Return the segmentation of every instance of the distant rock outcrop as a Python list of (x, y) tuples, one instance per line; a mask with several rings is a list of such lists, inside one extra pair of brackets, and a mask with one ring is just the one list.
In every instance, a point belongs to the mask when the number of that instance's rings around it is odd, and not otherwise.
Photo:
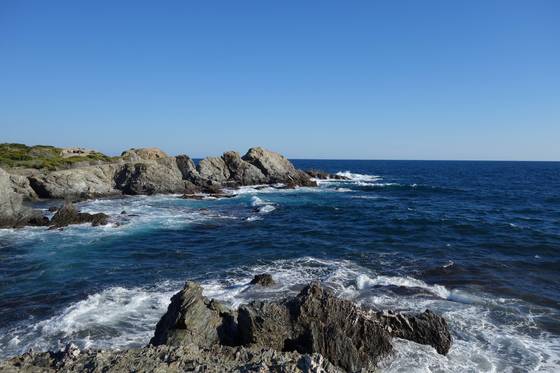
[[(242, 158), (238, 152), (230, 151), (226, 152), (220, 157), (209, 157), (201, 160), (197, 166), (190, 157), (183, 155), (171, 157), (159, 149), (153, 148), (131, 149), (122, 153), (122, 157), (117, 159), (103, 156), (111, 162), (97, 161), (102, 164), (80, 166), (79, 162), (74, 162), (71, 168), (51, 170), (47, 168), (38, 170), (18, 169), (18, 173), (7, 175), (10, 188), (17, 195), (27, 200), (44, 199), (63, 199), (72, 201), (120, 195), (149, 195), (161, 193), (174, 193), (181, 194), (188, 198), (199, 198), (200, 193), (210, 194), (214, 197), (227, 197), (231, 195), (223, 193), (222, 188), (235, 188), (241, 186), (265, 184), (283, 184), (282, 188), (294, 188), (300, 186), (317, 186), (307, 173), (296, 169), (291, 162), (280, 154), (258, 147), (250, 149)], [(15, 219), (9, 212), (3, 212), (5, 222), (17, 220), (19, 226), (27, 220), (19, 218)], [(85, 159), (99, 153), (83, 152)], [(36, 223), (38, 216), (34, 211), (34, 219), (30, 220)], [(80, 150), (70, 149), (69, 155)], [(51, 152), (51, 147), (44, 147)]]

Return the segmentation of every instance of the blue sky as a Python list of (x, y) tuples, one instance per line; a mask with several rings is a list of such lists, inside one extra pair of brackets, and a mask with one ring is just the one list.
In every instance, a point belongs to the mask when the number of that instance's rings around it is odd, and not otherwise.
[(229, 149), (242, 151), (259, 144), (295, 158), (405, 159), (475, 159), (560, 160), (560, 1), (203, 1), (28, 1), (6, 0), (0, 2), (0, 141), (91, 147), (114, 155), (128, 147), (158, 146), (172, 154), (185, 153), (195, 157), (218, 154)]

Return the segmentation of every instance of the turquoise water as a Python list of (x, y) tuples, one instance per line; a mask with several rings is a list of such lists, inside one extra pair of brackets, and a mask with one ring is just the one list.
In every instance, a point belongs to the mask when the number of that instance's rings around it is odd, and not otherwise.
[[(436, 353), (432, 348), (397, 340), (395, 357), (383, 366), (382, 371), (439, 370), (468, 371), (555, 371), (560, 362), (560, 163), (513, 162), (308, 161), (295, 161), (297, 166), (345, 173), (351, 181), (322, 181), (319, 187), (288, 190), (245, 188), (232, 192), (235, 198), (198, 201), (184, 200), (174, 196), (143, 196), (81, 202), (82, 211), (110, 213), (111, 225), (104, 227), (74, 226), (58, 232), (37, 228), (0, 231), (0, 356), (5, 357), (33, 349), (55, 349), (71, 341), (83, 347), (123, 348), (146, 345), (172, 294), (188, 279), (202, 282), (206, 294), (234, 306), (252, 299), (276, 298), (296, 293), (305, 283), (318, 278), (340, 295), (368, 307), (423, 311), (426, 307), (441, 313), (449, 320), (455, 342), (447, 358)], [(247, 285), (254, 273), (271, 272), (280, 285), (272, 289), (253, 289)]]

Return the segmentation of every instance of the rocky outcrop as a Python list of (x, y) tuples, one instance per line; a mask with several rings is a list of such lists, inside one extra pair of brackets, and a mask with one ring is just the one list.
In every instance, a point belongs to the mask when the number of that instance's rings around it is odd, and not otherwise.
[(121, 169), (121, 164), (103, 164), (105, 165), (90, 166), (36, 174), (29, 177), (30, 185), (40, 198), (46, 198), (63, 199), (67, 198), (76, 199), (82, 199), (106, 196), (117, 195), (122, 193), (116, 187), (114, 179), (116, 172)]
[(183, 346), (191, 343), (208, 348), (218, 345), (227, 346), (241, 346), (304, 354), (319, 354), (335, 365), (347, 371), (373, 370), (378, 363), (393, 351), (391, 340), (393, 336), (431, 345), (441, 354), (447, 353), (452, 342), (448, 327), (443, 318), (428, 311), (418, 315), (401, 315), (395, 318), (388, 314), (371, 312), (360, 308), (350, 301), (340, 299), (316, 283), (307, 286), (295, 298), (272, 302), (253, 302), (240, 306), (237, 312), (231, 311), (216, 301), (205, 298), (199, 285), (188, 282), (182, 291), (174, 296), (167, 312), (158, 324), (150, 345), (162, 345)]
[(168, 158), (168, 155), (160, 149), (153, 147), (148, 148), (143, 148), (135, 149), (133, 148), (123, 152), (120, 157), (126, 161), (131, 161), (135, 162), (145, 160), (156, 160), (166, 158)]
[(56, 213), (50, 221), (49, 224), (52, 228), (59, 228), (74, 224), (78, 224), (91, 223), (92, 226), (106, 225), (108, 222), (109, 216), (103, 213), (90, 214), (80, 212), (72, 203), (68, 202), (56, 211)]
[(290, 161), (281, 154), (266, 150), (260, 147), (252, 148), (242, 157), (242, 159), (258, 168), (267, 178), (268, 183), (282, 183), (303, 186), (316, 186), (316, 183), (310, 179), (309, 175), (302, 171), (296, 169)]
[(413, 341), (422, 344), (430, 345), (436, 349), (439, 354), (447, 354), (452, 344), (452, 339), (445, 319), (427, 309), (425, 312), (414, 315), (400, 313), (396, 313), (389, 311), (378, 313), (376, 317), (389, 333), (395, 337)]
[(357, 372), (374, 371), (381, 360), (389, 356), (393, 348), (391, 341), (392, 336), (432, 345), (439, 352), (445, 354), (451, 342), (447, 325), (442, 318), (428, 311), (418, 315), (408, 315), (367, 311), (346, 300), (339, 299), (316, 282), (306, 287), (295, 297), (274, 302), (251, 302), (234, 311), (202, 295), (202, 288), (197, 284), (188, 281), (182, 290), (174, 295), (166, 313), (157, 324), (155, 333), (149, 345), (143, 348), (123, 351), (81, 351), (72, 345), (59, 352), (28, 353), (0, 363), (0, 371), (92, 372), (119, 371), (151, 372), (158, 371), (243, 372)]
[(45, 221), (39, 211), (23, 206), (23, 199), (22, 195), (15, 192), (14, 189), (11, 177), (7, 172), (0, 168), (0, 228), (10, 228), (19, 227), (27, 225), (45, 225), (48, 221), (48, 219)]
[(159, 193), (183, 193), (188, 189), (192, 188), (192, 182), (183, 179), (183, 174), (177, 165), (177, 160), (173, 157), (159, 159), (156, 161), (146, 161), (135, 163), (127, 163), (114, 175), (115, 187), (125, 194), (134, 195), (145, 194), (149, 195)]
[(202, 178), (213, 181), (219, 183), (223, 183), (229, 180), (230, 176), (230, 172), (223, 158), (219, 157), (208, 157), (202, 160), (201, 160), (197, 168), (199, 174)]
[(238, 152), (230, 151), (225, 153), (224, 153), (222, 157), (230, 172), (232, 181), (241, 185), (256, 185), (269, 183), (269, 179), (255, 166), (243, 160)]

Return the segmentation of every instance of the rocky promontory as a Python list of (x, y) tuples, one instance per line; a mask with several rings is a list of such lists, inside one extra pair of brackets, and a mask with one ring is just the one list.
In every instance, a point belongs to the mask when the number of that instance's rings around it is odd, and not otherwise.
[(188, 281), (182, 290), (173, 296), (166, 313), (157, 324), (154, 336), (147, 347), (123, 351), (81, 350), (72, 345), (60, 352), (30, 352), (0, 363), (1, 371), (79, 372), (166, 372), (170, 371), (225, 372), (372, 372), (383, 360), (392, 358), (393, 349), (392, 338), (397, 337), (432, 346), (439, 354), (446, 354), (451, 346), (452, 340), (446, 321), (440, 316), (428, 311), (417, 314), (405, 314), (364, 309), (347, 300), (340, 299), (317, 282), (304, 287), (297, 296), (278, 301), (254, 302), (242, 305), (236, 310), (228, 308), (217, 301), (204, 297), (200, 285)]
[[(191, 196), (203, 193), (221, 194), (221, 189), (262, 184), (282, 184), (286, 187), (309, 186), (316, 186), (316, 183), (308, 173), (297, 169), (289, 160), (280, 154), (258, 147), (251, 149), (243, 156), (233, 151), (226, 152), (220, 157), (207, 157), (196, 164), (188, 155), (169, 156), (158, 148), (129, 149), (119, 157), (98, 156), (96, 152), (76, 149), (61, 149), (58, 159), (90, 159), (93, 153), (97, 157), (85, 164), (81, 162), (67, 163), (52, 163), (57, 167), (25, 168), (0, 169), (0, 227), (17, 227), (27, 225), (40, 225), (45, 223), (39, 213), (23, 206), (22, 202), (40, 199), (61, 199), (73, 201), (86, 199), (124, 195), (148, 195), (162, 193), (175, 193)], [(57, 148), (47, 147), (48, 153), (41, 147), (42, 155), (46, 154), (52, 159), (52, 152)], [(18, 153), (14, 157), (24, 157)]]

